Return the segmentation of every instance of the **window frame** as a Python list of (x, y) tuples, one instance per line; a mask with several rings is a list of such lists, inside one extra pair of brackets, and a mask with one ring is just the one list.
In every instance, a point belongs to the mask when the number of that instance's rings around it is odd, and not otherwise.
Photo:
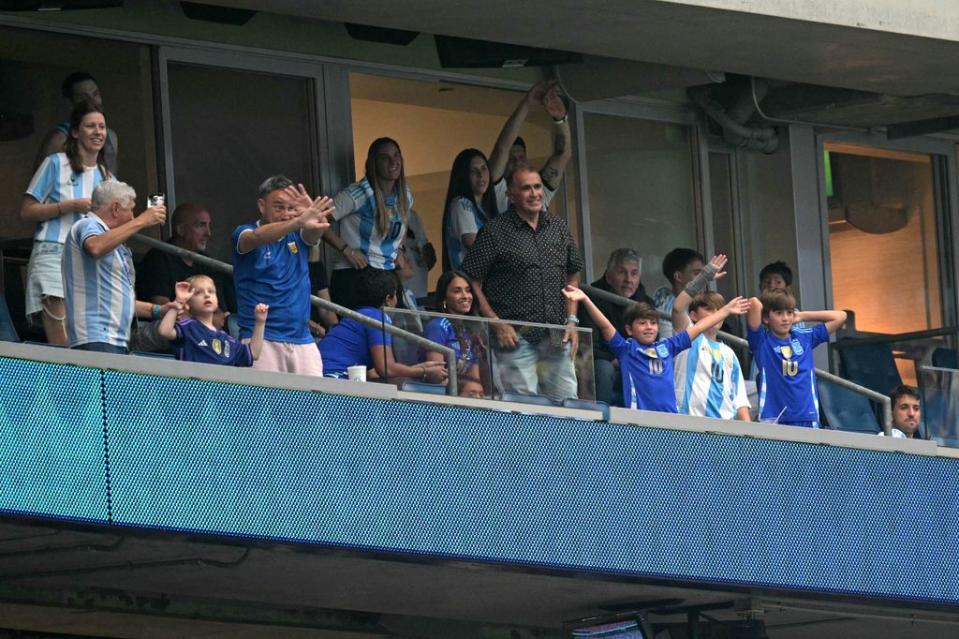
[(710, 252), (714, 244), (713, 221), (709, 196), (710, 186), (708, 169), (710, 146), (707, 141), (703, 121), (697, 112), (689, 106), (649, 99), (623, 98), (580, 103), (575, 107), (573, 115), (574, 160), (577, 164), (577, 208), (580, 216), (581, 242), (584, 254), (586, 280), (593, 281), (602, 274), (594, 272), (593, 263), (594, 254), (592, 242), (586, 239), (592, 237), (588, 182), (588, 170), (585, 150), (588, 142), (585, 132), (585, 115), (609, 115), (661, 123), (684, 125), (689, 127), (692, 164), (690, 173), (693, 201), (693, 221), (696, 249), (705, 254)]
[(881, 133), (850, 131), (826, 131), (816, 132), (816, 154), (820, 226), (822, 234), (820, 239), (825, 278), (822, 284), (827, 309), (834, 306), (831, 257), (829, 240), (828, 205), (825, 190), (825, 170), (824, 153), (827, 143), (844, 143), (895, 151), (904, 151), (930, 155), (932, 159), (937, 231), (937, 254), (940, 276), (940, 293), (943, 326), (956, 326), (957, 314), (957, 296), (956, 283), (959, 279), (959, 267), (955, 258), (959, 252), (959, 239), (956, 232), (959, 227), (959, 177), (957, 173), (956, 143), (946, 138), (922, 137), (890, 141)]

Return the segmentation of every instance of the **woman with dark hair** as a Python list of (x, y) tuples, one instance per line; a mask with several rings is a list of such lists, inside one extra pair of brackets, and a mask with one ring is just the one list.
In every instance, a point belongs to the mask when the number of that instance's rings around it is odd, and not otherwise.
[[(436, 317), (427, 323), (423, 337), (453, 349), (457, 357), (457, 374), (462, 377), (480, 378), (481, 341), (469, 329), (469, 322), (458, 321), (455, 316), (474, 315), (473, 296), (468, 276), (460, 271), (449, 270), (443, 273), (437, 282), (434, 311), (455, 317)], [(427, 361), (444, 361), (444, 356), (440, 353), (424, 350), (420, 355)]]
[[(392, 336), (381, 328), (373, 328), (350, 318), (345, 318), (331, 328), (319, 345), (324, 365), (324, 377), (346, 378), (349, 366), (362, 365), (375, 371), (377, 377), (385, 379), (411, 379), (435, 383), (445, 383), (447, 376), (445, 362), (428, 361), (408, 366), (396, 361), (392, 347)], [(382, 308), (396, 306), (400, 280), (394, 272), (368, 268), (359, 273), (356, 279), (357, 290), (355, 297), (358, 307), (358, 312), (383, 324), (393, 324)]]
[(32, 320), (40, 313), (47, 341), (52, 344), (68, 344), (64, 324), (65, 311), (61, 267), (63, 246), (72, 225), (90, 210), (90, 198), (95, 188), (103, 181), (113, 178), (106, 166), (104, 155), (107, 131), (105, 118), (100, 106), (85, 102), (78, 105), (71, 114), (69, 133), (63, 152), (51, 154), (45, 158), (35, 173), (25, 193), (20, 210), (21, 219), (37, 224), (33, 237), (34, 242), (27, 271), (27, 284), (25, 294), (26, 316)]
[(334, 220), (338, 223), (335, 233), (332, 228), (324, 234), (324, 240), (341, 254), (334, 257), (333, 271), (330, 283), (332, 301), (351, 308), (357, 308), (355, 297), (355, 280), (359, 272), (368, 267), (388, 271), (396, 270), (402, 243), (407, 227), (409, 214), (413, 201), (412, 193), (406, 182), (402, 156), (398, 144), (392, 139), (384, 137), (374, 141), (369, 148), (365, 166), (365, 176), (341, 191), (334, 198), (336, 209)]
[(443, 271), (459, 268), (467, 250), (473, 243), (479, 230), (490, 219), (498, 213), (494, 190), (490, 188), (490, 172), (487, 157), (477, 149), (471, 148), (460, 151), (453, 163), (445, 202), (442, 226), (443, 230)]

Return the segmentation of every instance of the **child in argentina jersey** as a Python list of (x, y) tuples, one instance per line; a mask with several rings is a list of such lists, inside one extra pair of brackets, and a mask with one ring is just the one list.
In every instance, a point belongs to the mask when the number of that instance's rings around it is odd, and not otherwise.
[(679, 353), (689, 348), (693, 339), (697, 338), (705, 331), (720, 324), (731, 314), (744, 314), (748, 305), (743, 298), (736, 298), (717, 311), (681, 332), (664, 340), (658, 340), (659, 316), (655, 308), (645, 303), (636, 303), (629, 307), (624, 314), (625, 331), (631, 338), (624, 339), (591, 300), (578, 288), (567, 286), (563, 291), (564, 297), (585, 306), (595, 326), (618, 359), (622, 376), (624, 404), (629, 408), (676, 413), (677, 409), (673, 364), (673, 358)]
[(738, 419), (749, 421), (749, 405), (743, 373), (738, 358), (729, 347), (703, 334), (692, 341), (691, 348), (677, 355), (674, 364), (676, 384), (676, 399), (680, 413), (731, 420)]
[[(676, 396), (680, 413), (724, 419), (750, 421), (750, 406), (746, 391), (743, 373), (738, 359), (733, 351), (727, 346), (718, 342), (719, 325), (715, 324), (694, 340), (690, 349), (678, 356), (675, 364), (676, 378)], [(726, 303), (722, 295), (714, 291), (704, 290), (709, 281), (722, 274), (727, 260), (724, 254), (713, 256), (705, 268), (675, 299), (672, 314), (672, 324), (675, 331), (685, 330), (691, 321), (698, 323), (723, 308)]]
[[(213, 318), (219, 308), (216, 287), (212, 278), (204, 275), (193, 275), (183, 282), (177, 282), (175, 289), (175, 299), (160, 322), (158, 334), (171, 342), (177, 359), (183, 361), (245, 367), (250, 367), (259, 356), (263, 345), (268, 306), (264, 304), (257, 304), (254, 310), (255, 320), (252, 336), (248, 344), (242, 343), (213, 324)], [(177, 316), (185, 310), (190, 314), (178, 321)]]
[(839, 329), (847, 318), (844, 311), (804, 312), (803, 317), (808, 320), (826, 322), (810, 328), (796, 328), (796, 302), (792, 295), (781, 288), (763, 292), (761, 298), (751, 298), (748, 319), (748, 343), (760, 373), (759, 399), (761, 420), (796, 426), (818, 428), (819, 407), (815, 380), (813, 351), (816, 346), (829, 340), (829, 335)]
[(607, 343), (610, 349), (618, 358), (622, 378), (624, 405), (629, 408), (674, 413), (678, 413), (676, 401), (673, 367), (673, 357), (691, 346), (689, 335), (685, 331), (651, 344), (644, 344), (632, 338), (627, 340), (617, 333)]
[(792, 328), (786, 338), (782, 338), (763, 328), (755, 330), (750, 327), (748, 334), (749, 345), (760, 374), (759, 401), (760, 419), (776, 421), (777, 423), (818, 428), (818, 399), (815, 383), (813, 353), (815, 346), (828, 341), (829, 336), (824, 326), (820, 324), (811, 329)]

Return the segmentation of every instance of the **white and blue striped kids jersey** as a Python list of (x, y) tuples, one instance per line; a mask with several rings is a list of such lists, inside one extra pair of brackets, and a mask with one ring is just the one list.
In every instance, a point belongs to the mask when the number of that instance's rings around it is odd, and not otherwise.
[[(384, 194), (384, 201), (390, 212), (389, 226), (385, 234), (380, 234), (376, 227), (376, 199), (371, 185), (365, 177), (336, 194), (334, 201), (336, 208), (333, 219), (339, 223), (339, 236), (350, 246), (362, 252), (366, 257), (371, 267), (383, 270), (394, 270), (396, 257), (406, 230), (406, 224), (396, 209), (396, 194)], [(350, 264), (342, 254), (337, 253), (333, 264), (336, 269), (351, 268)], [(407, 210), (412, 209), (413, 199), (412, 191), (407, 187)]]
[(472, 200), (462, 197), (457, 197), (450, 201), (447, 221), (448, 225), (445, 231), (445, 244), (450, 264), (450, 269), (459, 270), (468, 248), (463, 244), (461, 239), (463, 235), (472, 234), (477, 234), (489, 219), (486, 213)]
[(62, 262), (66, 311), (66, 326), (70, 347), (91, 343), (105, 343), (120, 347), (127, 347), (134, 314), (134, 274), (131, 251), (122, 244), (112, 251), (98, 258), (91, 257), (83, 248), (84, 242), (90, 237), (108, 232), (108, 226), (97, 216), (91, 213), (85, 216), (71, 228), (64, 246)]
[(624, 405), (629, 408), (674, 413), (678, 412), (675, 397), (673, 358), (682, 351), (689, 348), (691, 343), (687, 331), (682, 331), (674, 336), (648, 345), (643, 345), (632, 338), (626, 340), (618, 332), (607, 342), (610, 350), (618, 357), (622, 379)]
[(779, 339), (764, 327), (755, 330), (748, 328), (748, 342), (759, 372), (759, 403), (760, 419), (785, 424), (812, 425), (818, 428), (819, 410), (814, 371), (813, 351), (816, 346), (829, 340), (829, 333), (823, 323), (811, 328), (791, 328), (789, 339)]
[(738, 359), (733, 351), (724, 344), (710, 340), (705, 334), (701, 334), (693, 341), (690, 349), (677, 355), (674, 362), (677, 404), (680, 413), (731, 420), (736, 418), (738, 408), (749, 406), (743, 373)]
[[(56, 203), (79, 198), (90, 198), (95, 188), (104, 180), (99, 167), (85, 167), (84, 171), (77, 173), (72, 170), (66, 154), (61, 152), (47, 156), (34, 175), (25, 193), (41, 203)], [(79, 213), (68, 213), (37, 224), (33, 237), (34, 241), (64, 243), (71, 228), (83, 215)]]

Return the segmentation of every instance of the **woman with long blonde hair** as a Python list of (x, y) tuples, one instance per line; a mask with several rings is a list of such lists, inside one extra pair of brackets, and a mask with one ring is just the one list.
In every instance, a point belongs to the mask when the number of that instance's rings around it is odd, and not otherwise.
[(334, 256), (330, 290), (334, 302), (355, 309), (355, 281), (358, 273), (367, 268), (389, 271), (396, 270), (413, 200), (412, 192), (406, 183), (402, 155), (398, 143), (390, 138), (383, 137), (376, 140), (370, 145), (365, 165), (365, 176), (341, 191), (334, 198), (336, 209), (334, 220), (338, 223), (335, 233), (331, 228), (324, 236), (324, 240), (340, 253)]

